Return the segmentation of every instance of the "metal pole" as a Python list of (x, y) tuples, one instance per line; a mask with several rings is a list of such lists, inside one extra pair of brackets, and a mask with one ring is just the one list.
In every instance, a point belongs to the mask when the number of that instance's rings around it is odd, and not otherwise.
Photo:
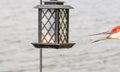
[[(42, 72), (42, 48), (40, 48), (40, 72)], [(40, 5), (42, 5), (42, 0), (40, 0)]]
[(40, 72), (42, 72), (42, 48), (40, 48)]
[(40, 5), (42, 5), (42, 0), (40, 0)]

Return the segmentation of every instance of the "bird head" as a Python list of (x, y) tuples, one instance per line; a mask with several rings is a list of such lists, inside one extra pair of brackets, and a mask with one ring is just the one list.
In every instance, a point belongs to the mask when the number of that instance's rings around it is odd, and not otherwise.
[(112, 34), (120, 32), (120, 26), (115, 26), (112, 30), (111, 32)]

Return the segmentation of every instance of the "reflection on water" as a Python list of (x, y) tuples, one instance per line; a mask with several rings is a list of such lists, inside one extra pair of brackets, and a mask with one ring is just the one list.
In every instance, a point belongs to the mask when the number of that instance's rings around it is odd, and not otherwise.
[[(68, 4), (72, 5), (75, 9), (70, 11), (70, 41), (76, 43), (76, 45), (71, 49), (56, 50), (52, 49), (43, 49), (43, 72), (69, 72), (115, 72), (113, 71), (118, 72), (120, 71), (120, 55), (119, 40), (108, 40), (95, 43), (91, 43), (92, 41), (105, 36), (90, 37), (89, 35), (96, 33), (102, 32), (110, 29), (116, 25), (120, 25), (120, 8), (119, 10), (120, 5), (120, 1), (118, 0), (91, 0), (93, 1), (87, 0), (74, 0), (69, 2), (69, 0), (66, 0), (66, 4)], [(25, 1), (16, 0), (12, 1), (10, 0), (4, 1), (6, 0), (1, 0), (0, 5), (0, 72), (39, 72), (39, 49), (35, 49), (30, 43), (36, 41), (37, 41), (37, 10), (32, 8), (34, 7), (33, 6), (37, 5), (39, 1), (29, 0), (23, 0)]]

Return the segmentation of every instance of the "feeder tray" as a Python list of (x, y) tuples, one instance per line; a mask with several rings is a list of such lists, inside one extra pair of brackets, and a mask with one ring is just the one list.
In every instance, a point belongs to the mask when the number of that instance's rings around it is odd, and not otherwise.
[(71, 43), (59, 44), (50, 44), (38, 43), (32, 43), (35, 48), (52, 48), (57, 49), (68, 48), (72, 48), (72, 46), (76, 43)]

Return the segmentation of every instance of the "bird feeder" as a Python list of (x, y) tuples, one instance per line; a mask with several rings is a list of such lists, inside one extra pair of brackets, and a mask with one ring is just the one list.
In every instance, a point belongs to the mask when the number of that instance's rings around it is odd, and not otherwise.
[(76, 43), (69, 43), (69, 9), (73, 9), (74, 8), (68, 5), (64, 5), (64, 2), (55, 0), (51, 0), (49, 1), (44, 1), (44, 4), (42, 5), (38, 5), (34, 7), (37, 8), (38, 8), (38, 43), (31, 43), (37, 48), (57, 48), (55, 49), (64, 48), (70, 48)]

